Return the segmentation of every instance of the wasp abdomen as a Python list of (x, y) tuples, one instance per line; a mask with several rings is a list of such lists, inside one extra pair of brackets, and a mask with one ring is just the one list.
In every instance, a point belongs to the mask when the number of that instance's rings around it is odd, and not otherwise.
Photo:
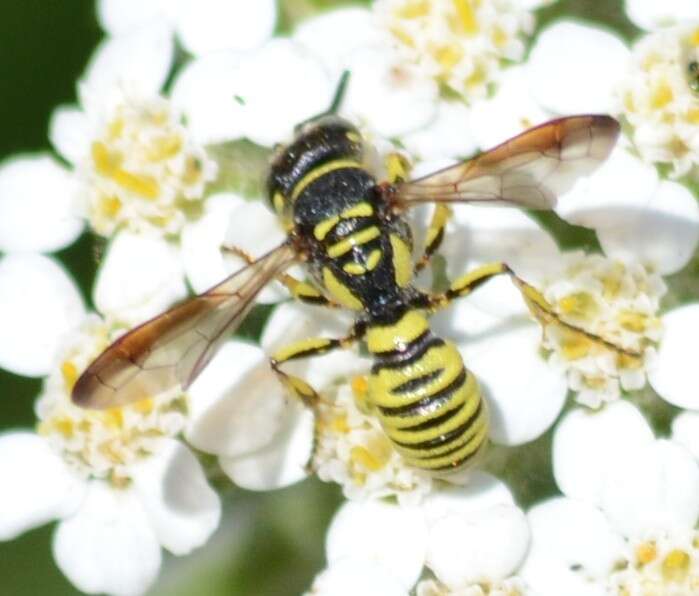
[(375, 359), (369, 382), (369, 399), (388, 437), (408, 464), (429, 472), (449, 472), (468, 464), (485, 444), (487, 432), (487, 413), (474, 376), (465, 368), (461, 357), (454, 344), (437, 337), (429, 330), (427, 320), (418, 311), (408, 311), (393, 325), (370, 326), (367, 334), (368, 346)]

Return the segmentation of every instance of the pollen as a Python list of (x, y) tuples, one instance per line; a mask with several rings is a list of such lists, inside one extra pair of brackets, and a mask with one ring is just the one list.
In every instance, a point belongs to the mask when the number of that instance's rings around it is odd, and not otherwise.
[(216, 163), (208, 157), (204, 149), (195, 144), (182, 122), (182, 118), (164, 98), (157, 97), (147, 100), (126, 98), (116, 106), (98, 135), (92, 141), (89, 161), (82, 170), (88, 193), (90, 221), (94, 230), (101, 235), (111, 235), (117, 228), (126, 227), (135, 232), (154, 231), (169, 235), (176, 234), (196, 210), (188, 210), (186, 206), (203, 200), (205, 185), (216, 177)]
[(114, 339), (107, 324), (94, 315), (88, 318), (84, 325), (69, 338), (69, 343), (61, 349), (61, 364), (49, 375), (37, 403), (38, 424), (37, 430), (69, 465), (85, 477), (107, 479), (112, 478), (129, 479), (128, 466), (153, 452), (156, 437), (175, 436), (184, 429), (186, 422), (186, 406), (181, 405), (184, 398), (178, 389), (135, 403), (103, 410), (94, 410), (78, 407), (71, 400), (71, 391), (79, 374), (102, 350), (107, 342)]
[(581, 359), (590, 354), (593, 344), (586, 337), (569, 334), (569, 338), (563, 342), (561, 348), (564, 358), (571, 361)]
[(648, 542), (644, 542), (638, 545), (636, 549), (636, 559), (640, 565), (645, 565), (653, 561), (657, 556), (657, 547), (655, 542), (650, 541)]
[(477, 97), (486, 97), (488, 90), (488, 84), (495, 80), (504, 61), (520, 61), (524, 55), (526, 36), (533, 30), (534, 16), (517, 2), (509, 0), (378, 0), (372, 4), (380, 22), (393, 36), (399, 49), (398, 56), (430, 78), (449, 87), (468, 101)]
[(563, 297), (558, 302), (558, 307), (561, 314), (576, 318), (583, 319), (593, 318), (598, 312), (599, 308), (593, 296), (587, 292), (576, 292)]

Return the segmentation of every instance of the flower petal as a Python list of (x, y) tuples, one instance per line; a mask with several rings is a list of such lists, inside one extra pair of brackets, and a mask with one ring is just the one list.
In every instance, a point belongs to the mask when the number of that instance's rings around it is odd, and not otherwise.
[(85, 502), (76, 515), (60, 523), (54, 536), (53, 550), (57, 565), (73, 584), (83, 592), (92, 593), (105, 592), (121, 596), (137, 595), (145, 592), (157, 576), (161, 562), (161, 550), (144, 510), (132, 490), (116, 490), (99, 481), (92, 481)]
[(601, 511), (588, 503), (566, 498), (553, 498), (533, 507), (528, 514), (532, 539), (529, 554), (519, 573), (537, 596), (602, 596), (607, 594), (603, 580), (612, 570), (615, 563), (624, 552), (624, 543), (620, 536), (613, 532)]
[[(301, 45), (287, 39), (275, 38), (243, 61), (236, 75), (236, 95), (242, 104), (242, 120), (245, 137), (261, 145), (270, 146), (290, 138), (294, 125), (324, 111), (329, 107), (335, 82), (331, 82), (318, 59)], [(284, 101), (279, 100), (279, 89), (284, 89)]]
[(243, 108), (236, 99), (236, 71), (245, 55), (240, 52), (228, 51), (215, 53), (192, 61), (185, 65), (176, 78), (173, 87), (171, 97), (174, 104), (186, 117), (188, 131), (199, 144), (219, 143), (242, 137), (244, 130)]
[(173, 4), (172, 0), (99, 0), (96, 4), (98, 20), (105, 31), (113, 35), (121, 35), (126, 34), (155, 19), (162, 19), (167, 13), (168, 6)]
[(541, 105), (559, 114), (582, 113), (602, 113), (611, 112), (615, 106), (614, 91), (626, 68), (630, 52), (618, 37), (598, 28), (560, 20), (541, 32), (532, 50), (528, 63), (528, 76), (533, 94)]
[(260, 46), (272, 35), (277, 19), (277, 4), (275, 0), (257, 0), (251, 3), (247, 0), (184, 0), (176, 4), (175, 16), (178, 32), (183, 45), (191, 54), (198, 55), (228, 49), (250, 49)]
[(7, 160), (0, 167), (0, 250), (6, 252), (24, 251), (47, 252), (58, 250), (72, 243), (82, 232), (84, 223), (78, 216), (76, 201), (79, 187), (75, 178), (55, 160), (47, 155), (34, 155)]
[(526, 555), (529, 542), (529, 529), (525, 515), (518, 507), (511, 505), (497, 505), (468, 516), (452, 515), (441, 519), (430, 528), (428, 540), (427, 563), (439, 580), (450, 586), (459, 586), (470, 583), (482, 582), (486, 583), (506, 578), (516, 571)]
[(90, 152), (91, 141), (96, 135), (93, 124), (82, 109), (72, 106), (59, 106), (51, 114), (49, 125), (49, 139), (57, 152), (74, 166), (79, 166)]
[(684, 411), (677, 416), (672, 422), (672, 440), (686, 448), (696, 459), (699, 459), (699, 412), (690, 412)]
[(84, 495), (86, 485), (64, 462), (52, 449), (46, 440), (31, 432), (8, 432), (0, 436), (0, 475), (3, 479), (3, 488), (0, 492), (0, 540), (11, 540), (24, 532), (54, 519), (63, 517), (72, 513), (79, 505)]
[[(539, 352), (541, 332), (535, 324), (523, 327), (479, 342), (478, 351), (468, 361), (467, 365), (476, 375), (488, 404), (491, 424), (490, 437), (494, 442), (506, 445), (517, 445), (531, 441), (545, 432), (557, 418), (564, 404), (567, 391), (567, 382), (564, 373), (549, 365)], [(502, 368), (507, 361), (505, 375)]]
[(699, 5), (693, 0), (667, 0), (660, 2), (653, 0), (625, 0), (625, 10), (628, 17), (634, 24), (643, 29), (652, 30), (677, 24), (680, 25), (699, 20)]
[(359, 594), (366, 596), (408, 596), (408, 590), (387, 570), (375, 562), (359, 557), (347, 557), (335, 562), (316, 577), (310, 591), (306, 596), (355, 596)]
[(662, 398), (674, 405), (699, 411), (699, 396), (695, 388), (695, 375), (696, 361), (695, 357), (696, 331), (699, 327), (699, 304), (690, 304), (672, 310), (663, 317), (664, 333), (653, 369), (649, 371), (649, 382)]
[(488, 473), (476, 470), (469, 474), (467, 483), (463, 486), (447, 485), (438, 491), (434, 491), (425, 498), (423, 509), (429, 527), (433, 526), (441, 520), (454, 516), (468, 517), (477, 515), (481, 511), (501, 505), (514, 505), (514, 498), (507, 485)]
[(251, 490), (267, 490), (285, 487), (303, 479), (308, 475), (306, 466), (310, 462), (314, 440), (314, 417), (312, 411), (300, 404), (291, 401), (284, 414), (282, 424), (270, 443), (254, 452), (234, 457), (221, 457), (219, 461), (222, 468), (236, 485)]
[(135, 490), (142, 502), (160, 544), (176, 555), (183, 555), (204, 544), (218, 526), (221, 513), (221, 503), (217, 495), (208, 484), (202, 467), (189, 449), (176, 440), (164, 439), (158, 443), (157, 451), (145, 458), (130, 470)]
[(609, 256), (624, 260), (635, 259), (649, 264), (663, 275), (671, 274), (680, 270), (689, 262), (699, 243), (699, 205), (687, 188), (675, 182), (662, 181), (648, 204), (634, 208), (629, 206), (618, 210), (607, 209), (597, 215), (597, 219), (600, 223), (596, 226), (598, 236), (604, 252)]
[(329, 528), (326, 540), (326, 552), (329, 565), (350, 556), (358, 556), (370, 560), (391, 571), (392, 575), (399, 579), (405, 589), (410, 589), (415, 583), (420, 575), (425, 557), (427, 534), (424, 518), (419, 507), (399, 506), (378, 501), (357, 502), (349, 501), (344, 504), (336, 514)]
[(401, 138), (402, 145), (415, 156), (423, 160), (428, 159), (457, 158), (467, 156), (475, 152), (477, 147), (473, 134), (469, 126), (469, 108), (461, 102), (441, 100), (438, 104), (438, 111), (435, 119), (426, 126)]
[(23, 255), (9, 255), (0, 260), (0, 303), (3, 307), (0, 311), (0, 327), (4, 338), (0, 345), (0, 366), (16, 373), (28, 376), (41, 376), (48, 373), (53, 363), (60, 340), (82, 320), (85, 312), (81, 296), (73, 281), (56, 261), (43, 256), (27, 254)]
[(232, 341), (224, 344), (209, 364), (188, 390), (191, 400), (190, 422), (186, 434), (188, 441), (198, 449), (219, 455), (232, 456), (250, 453), (268, 444), (283, 425), (287, 413), (286, 396), (282, 387), (269, 367), (265, 354), (259, 347), (237, 341)]
[(128, 232), (120, 232), (112, 241), (98, 273), (94, 291), (94, 302), (99, 311), (131, 324), (137, 324), (160, 313), (174, 302), (186, 296), (187, 291), (184, 283), (182, 267), (176, 248), (159, 237), (139, 235)]
[(157, 93), (164, 84), (171, 67), (174, 56), (174, 43), (171, 29), (165, 24), (157, 23), (139, 29), (131, 33), (114, 38), (107, 38), (96, 49), (80, 82), (79, 91), (81, 102), (88, 112), (102, 113), (105, 107), (109, 108), (121, 92), (148, 97)]
[[(554, 436), (552, 451), (554, 473), (559, 489), (568, 496), (597, 503), (601, 501), (604, 482), (608, 475), (607, 471), (611, 461), (621, 459), (636, 451), (653, 440), (653, 433), (649, 425), (639, 410), (630, 403), (618, 400), (609, 404), (599, 411), (578, 408), (566, 414), (557, 426)], [(623, 427), (623, 439), (618, 432)]]
[(384, 137), (394, 137), (414, 131), (426, 125), (437, 116), (438, 87), (433, 79), (425, 76), (415, 65), (398, 61), (398, 57), (385, 48), (368, 47), (359, 49), (349, 57), (347, 67), (353, 75), (341, 111), (352, 118), (366, 123), (371, 130)]
[(385, 40), (385, 34), (377, 24), (372, 12), (363, 7), (352, 6), (323, 12), (318, 15), (303, 20), (295, 30), (292, 38), (299, 42), (309, 49), (322, 60), (328, 70), (337, 78), (347, 66), (347, 59), (351, 52), (359, 48), (374, 45)]
[(644, 445), (609, 469), (609, 477), (603, 489), (602, 502), (603, 509), (614, 527), (628, 537), (640, 538), (660, 532), (682, 531), (693, 528), (699, 515), (699, 465), (686, 449), (668, 440), (658, 440)]
[(503, 71), (499, 81), (497, 91), (491, 98), (474, 102), (472, 106), (470, 119), (471, 131), (479, 147), (483, 150), (489, 149), (535, 125), (545, 122), (551, 117), (539, 104), (532, 95), (527, 73), (527, 69), (523, 66), (514, 66)]

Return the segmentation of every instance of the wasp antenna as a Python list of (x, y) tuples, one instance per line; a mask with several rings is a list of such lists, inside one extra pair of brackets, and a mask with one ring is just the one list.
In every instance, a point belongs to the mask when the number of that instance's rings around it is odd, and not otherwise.
[(294, 131), (296, 134), (305, 125), (329, 115), (333, 115), (337, 113), (343, 101), (351, 72), (348, 70), (344, 70), (340, 78), (331, 103), (328, 109), (301, 122), (295, 126)]
[(329, 108), (325, 114), (336, 114), (343, 100), (349, 80), (351, 74), (349, 70), (344, 70), (341, 76), (332, 101)]

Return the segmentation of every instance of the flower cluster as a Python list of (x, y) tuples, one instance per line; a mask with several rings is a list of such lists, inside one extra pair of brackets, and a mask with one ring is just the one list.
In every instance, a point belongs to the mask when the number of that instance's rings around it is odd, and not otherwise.
[[(207, 543), (221, 521), (222, 504), (213, 479), (258, 492), (289, 486), (311, 475), (340, 486), (345, 499), (327, 530), (326, 567), (308, 586), (309, 595), (521, 596), (690, 594), (699, 590), (699, 401), (693, 373), (699, 320), (697, 261), (699, 210), (694, 184), (699, 164), (699, 12), (693, 5), (627, 0), (627, 17), (642, 31), (634, 41), (595, 25), (562, 20), (548, 24), (532, 39), (538, 0), (383, 0), (297, 16), (286, 0), (249, 3), (132, 3), (98, 0), (98, 16), (106, 35), (77, 84), (77, 105), (56, 108), (48, 135), (61, 160), (43, 154), (13, 157), (0, 164), (0, 367), (44, 382), (35, 404), (36, 430), (9, 430), (0, 435), (0, 539), (9, 540), (36, 526), (55, 520), (54, 553), (59, 568), (77, 588), (87, 593), (142, 594), (151, 587), (160, 570), (163, 549), (181, 556)], [(475, 267), (504, 261), (503, 272), (431, 315), (431, 330), (455, 346), (477, 383), (489, 415), (488, 448), (474, 466), (439, 478), (407, 466), (376, 418), (367, 380), (372, 364), (361, 342), (316, 358), (285, 361), (283, 371), (306, 381), (320, 396), (306, 405), (289, 395), (269, 367), (269, 355), (299, 339), (347, 336), (355, 320), (351, 313), (289, 301), (280, 276), (255, 296), (259, 304), (242, 338), (227, 338), (193, 384), (103, 410), (80, 409), (69, 398), (75, 382), (96, 355), (122, 334), (194, 292), (204, 292), (235, 269), (285, 242), (287, 231), (263, 202), (262, 174), (275, 145), (291, 140), (295, 125), (327, 110), (344, 70), (352, 74), (338, 113), (357, 124), (365, 140), (368, 167), (379, 173), (398, 151), (416, 178), (486, 150), (536, 124), (573, 113), (606, 112), (622, 120), (622, 135), (604, 165), (575, 182), (544, 215), (472, 204), (451, 205), (442, 245), (414, 282), (424, 292), (438, 292)], [(97, 268), (89, 309), (69, 273), (51, 253), (70, 245), (86, 229), (106, 238), (106, 252)], [(418, 207), (407, 214), (418, 252), (424, 244), (429, 213)], [(287, 273), (304, 280), (309, 271), (294, 265)], [(284, 35), (275, 28), (282, 5), (285, 9)]]

